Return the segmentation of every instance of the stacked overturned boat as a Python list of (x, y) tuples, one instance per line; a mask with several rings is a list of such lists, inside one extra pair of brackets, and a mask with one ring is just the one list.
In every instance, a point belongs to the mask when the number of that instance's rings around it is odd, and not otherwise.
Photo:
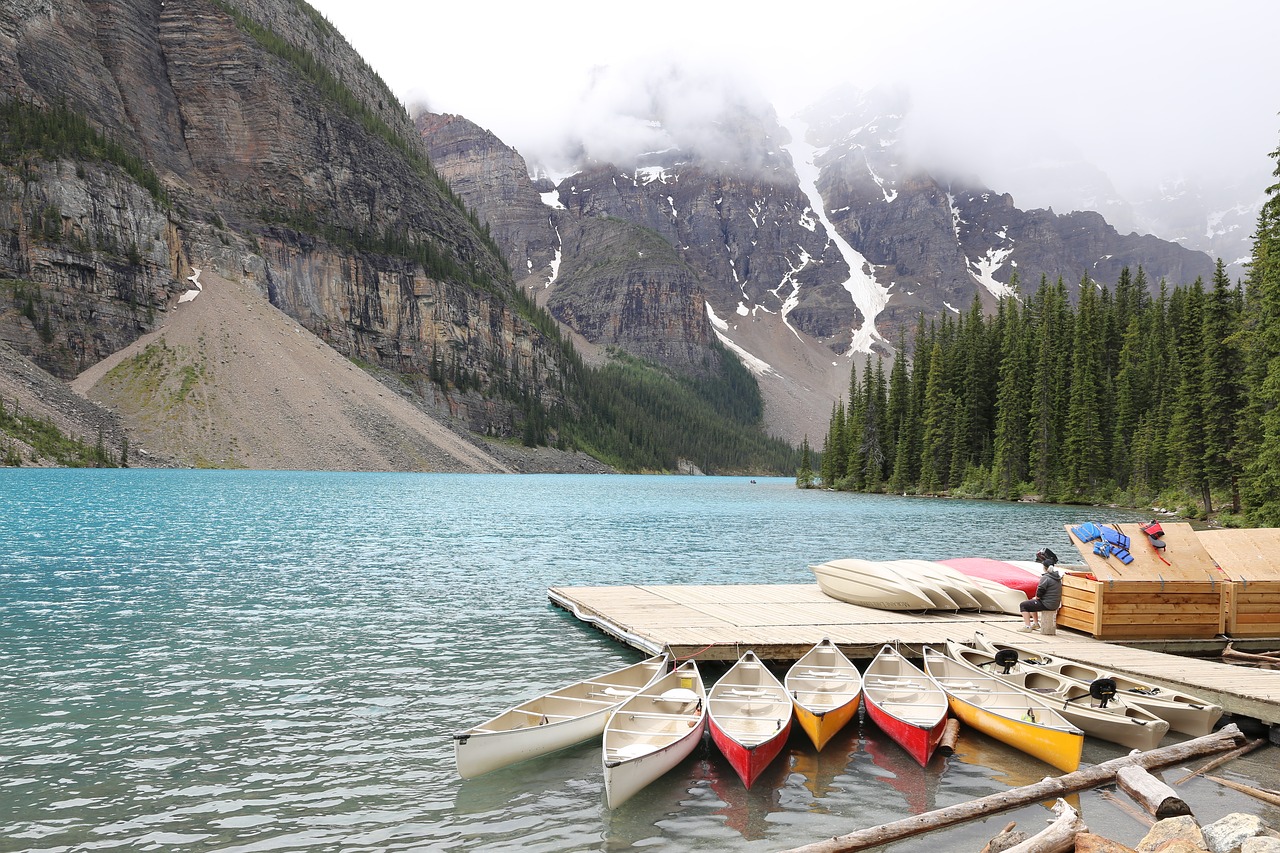
[(1017, 614), (1019, 604), (1034, 594), (1041, 570), (1037, 563), (968, 558), (941, 561), (911, 560), (874, 561), (845, 557), (811, 566), (820, 588), (828, 596), (849, 603), (876, 609), (902, 611), (947, 611), (972, 610)]

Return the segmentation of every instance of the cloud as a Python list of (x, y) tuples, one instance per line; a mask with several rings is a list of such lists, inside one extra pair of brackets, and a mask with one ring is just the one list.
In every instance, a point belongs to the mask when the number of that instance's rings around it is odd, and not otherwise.
[[(964, 164), (997, 189), (1012, 191), (1021, 206), (1047, 206), (1072, 188), (1047, 185), (1045, 163), (1086, 159), (1121, 190), (1182, 174), (1211, 182), (1267, 182), (1280, 132), (1279, 103), (1272, 92), (1273, 34), (1280, 29), (1280, 4), (1228, 0), (1211, 7), (1189, 0), (1086, 0), (1054, 5), (1007, 0), (967, 3), (950, 0), (900, 0), (894, 3), (824, 0), (773, 8), (762, 18), (736, 3), (651, 0), (643, 4), (556, 3), (422, 4), (390, 0), (313, 0), (406, 103), (426, 100), (435, 110), (463, 114), (530, 156), (565, 159), (576, 136), (596, 158), (611, 159), (630, 149), (653, 150), (667, 141), (734, 151), (732, 136), (715, 130), (717, 114), (754, 110), (763, 96), (784, 120), (843, 82), (865, 89), (893, 81), (910, 87), (914, 108), (909, 130), (913, 148), (940, 162)], [(656, 98), (663, 113), (662, 130), (649, 123)]]

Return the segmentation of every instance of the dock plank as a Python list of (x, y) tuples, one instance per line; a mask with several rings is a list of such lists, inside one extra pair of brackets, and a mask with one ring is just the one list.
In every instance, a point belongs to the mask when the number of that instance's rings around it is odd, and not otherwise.
[(819, 641), (828, 637), (856, 660), (869, 660), (885, 642), (896, 642), (917, 657), (923, 645), (942, 645), (948, 640), (971, 641), (976, 630), (995, 640), (1043, 647), (1045, 651), (1192, 692), (1224, 706), (1229, 712), (1280, 726), (1280, 672), (1237, 667), (1214, 661), (1113, 644), (1062, 627), (1052, 636), (1018, 632), (1021, 617), (998, 613), (909, 613), (876, 610), (845, 603), (826, 596), (816, 584), (744, 585), (640, 585), (609, 587), (559, 587), (548, 590), (552, 602), (618, 640), (650, 654), (668, 647), (676, 656), (715, 661), (735, 660), (749, 648), (766, 660), (793, 661)]

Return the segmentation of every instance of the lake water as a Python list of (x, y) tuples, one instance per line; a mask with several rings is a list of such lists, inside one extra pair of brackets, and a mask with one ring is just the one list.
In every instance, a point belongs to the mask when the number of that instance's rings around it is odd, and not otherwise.
[[(800, 737), (748, 793), (711, 745), (614, 812), (604, 806), (598, 745), (588, 745), (463, 783), (454, 774), (450, 733), (554, 686), (641, 658), (547, 603), (549, 586), (636, 583), (810, 583), (808, 564), (835, 557), (938, 558), (975, 555), (1027, 560), (1042, 545), (1070, 556), (1063, 523), (1140, 519), (1126, 511), (796, 491), (788, 479), (585, 476), (412, 475), (263, 472), (0, 470), (0, 851), (57, 851), (778, 850), (1039, 780), (1050, 769), (978, 734), (966, 732), (955, 755), (921, 770), (865, 720), (817, 754)], [(1035, 805), (948, 833), (959, 849), (977, 849), (1009, 819), (1035, 832), (1051, 814)], [(1106, 798), (1090, 793), (1074, 798), (1089, 820), (1132, 844), (1136, 823)], [(1211, 812), (1257, 809), (1253, 803), (1205, 788)], [(1090, 740), (1084, 758), (1091, 763), (1120, 755), (1120, 748)], [(894, 844), (894, 850), (939, 850), (929, 837)]]

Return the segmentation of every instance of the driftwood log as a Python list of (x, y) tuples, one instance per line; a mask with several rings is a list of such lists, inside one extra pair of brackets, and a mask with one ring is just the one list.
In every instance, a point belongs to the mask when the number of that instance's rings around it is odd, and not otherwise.
[(795, 848), (788, 853), (851, 853), (1018, 807), (1113, 782), (1117, 772), (1125, 766), (1140, 766), (1148, 769), (1165, 767), (1184, 761), (1229, 750), (1240, 744), (1244, 738), (1237, 725), (1229, 724), (1212, 734), (1162, 748), (1128, 755), (1059, 777), (1048, 777), (1037, 783), (921, 814), (897, 821)]
[(1253, 787), (1215, 776), (1206, 776), (1204, 777), (1224, 786), (1241, 792), (1272, 805), (1280, 806), (1280, 792)]
[(1267, 744), (1267, 738), (1258, 738), (1247, 743), (1243, 746), (1226, 753), (1208, 762), (1197, 769), (1191, 771), (1174, 781), (1173, 785), (1178, 785), (1195, 776), (1203, 774), (1247, 753), (1251, 752)]
[(1018, 844), (1007, 849), (1002, 853), (1068, 853), (1074, 849), (1076, 834), (1088, 830), (1077, 811), (1064, 800), (1059, 798), (1053, 808), (1058, 817), (1048, 828)]
[(1191, 809), (1170, 786), (1154, 777), (1144, 767), (1130, 766), (1121, 768), (1116, 775), (1117, 786), (1157, 819), (1162, 820), (1166, 818), (1192, 814)]
[(944, 755), (950, 755), (954, 753), (961, 728), (960, 720), (954, 717), (949, 717), (942, 733), (937, 749), (938, 752)]

